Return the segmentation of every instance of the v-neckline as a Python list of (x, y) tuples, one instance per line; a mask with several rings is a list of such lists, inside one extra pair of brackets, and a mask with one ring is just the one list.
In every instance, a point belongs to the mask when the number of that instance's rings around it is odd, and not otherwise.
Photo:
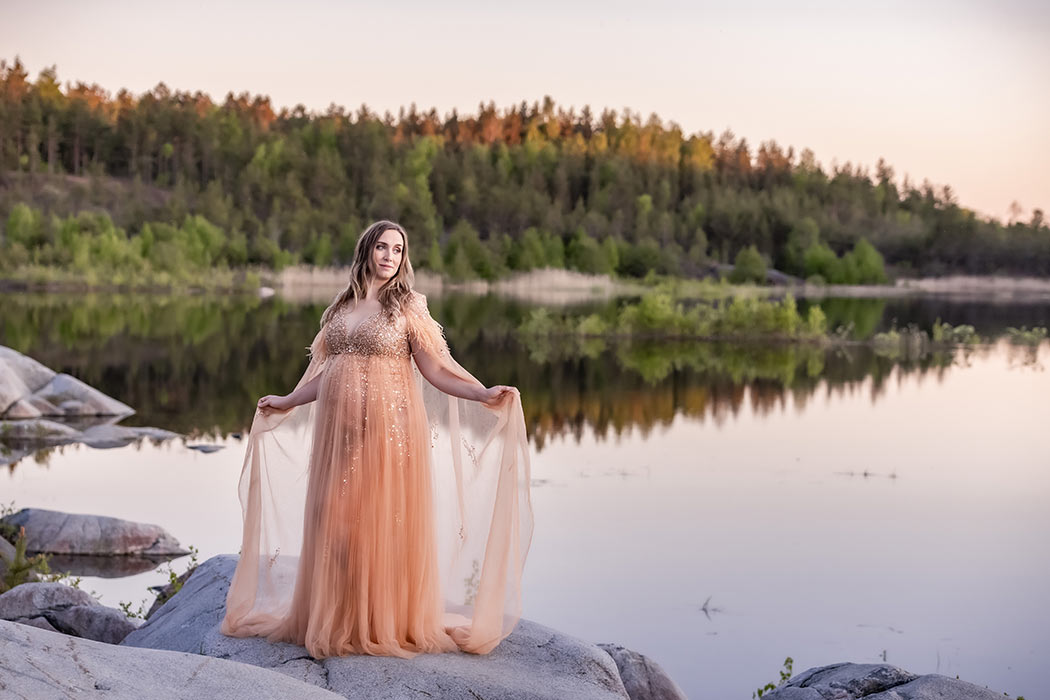
[[(383, 311), (382, 307), (376, 311), (368, 314), (354, 325), (352, 329), (347, 329), (346, 333), (347, 337), (354, 335), (362, 326)], [(348, 317), (356, 310), (356, 306), (355, 309), (351, 310), (347, 315)]]

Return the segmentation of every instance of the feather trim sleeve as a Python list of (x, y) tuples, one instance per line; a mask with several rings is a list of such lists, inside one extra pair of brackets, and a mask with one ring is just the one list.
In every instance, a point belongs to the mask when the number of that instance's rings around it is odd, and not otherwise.
[(448, 346), (441, 326), (430, 315), (425, 295), (413, 291), (405, 305), (405, 315), (407, 323), (408, 336), (413, 353), (420, 351), (430, 352), (439, 355), (447, 354)]

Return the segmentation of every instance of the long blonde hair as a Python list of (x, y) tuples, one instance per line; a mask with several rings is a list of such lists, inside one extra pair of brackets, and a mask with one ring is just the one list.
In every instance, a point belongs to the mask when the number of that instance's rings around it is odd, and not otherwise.
[(392, 316), (397, 315), (411, 293), (414, 280), (414, 274), (409, 258), (409, 249), (407, 235), (399, 224), (386, 220), (381, 220), (370, 225), (358, 239), (355, 248), (348, 286), (336, 296), (321, 316), (321, 326), (324, 327), (336, 312), (345, 304), (364, 300), (375, 273), (372, 252), (379, 238), (388, 230), (395, 230), (401, 234), (403, 244), (401, 263), (394, 276), (383, 285), (378, 294), (378, 298), (384, 310)]

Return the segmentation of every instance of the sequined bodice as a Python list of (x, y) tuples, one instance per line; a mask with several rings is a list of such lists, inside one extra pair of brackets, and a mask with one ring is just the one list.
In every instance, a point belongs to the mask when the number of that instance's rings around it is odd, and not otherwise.
[[(410, 354), (406, 325), (403, 318), (391, 319), (388, 313), (381, 310), (359, 321), (350, 322), (351, 309), (348, 305), (336, 313), (328, 323), (325, 330), (325, 343), (327, 353), (331, 355), (340, 354), (375, 355), (407, 358)], [(356, 327), (349, 324), (356, 323)]]

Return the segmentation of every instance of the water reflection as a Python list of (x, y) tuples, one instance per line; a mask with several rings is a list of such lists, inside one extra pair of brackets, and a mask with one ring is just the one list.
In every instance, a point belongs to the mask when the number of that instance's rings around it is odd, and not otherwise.
[[(820, 347), (815, 345), (676, 342), (608, 343), (600, 339), (519, 344), (516, 330), (530, 309), (527, 305), (495, 296), (450, 295), (431, 299), (431, 311), (443, 324), (458, 359), (484, 382), (514, 384), (522, 389), (529, 429), (541, 449), (551, 437), (566, 435), (579, 439), (588, 430), (601, 437), (637, 428), (643, 435), (681, 415), (719, 423), (740, 410), (746, 394), (759, 414), (785, 406), (789, 397), (795, 410), (802, 411), (813, 395), (854, 391), (867, 381), (872, 402), (879, 399), (894, 372), (942, 379), (954, 364), (967, 364), (969, 356), (989, 349), (931, 352), (916, 358), (891, 358), (865, 346)], [(259, 395), (289, 391), (306, 365), (305, 348), (316, 331), (323, 304), (290, 304), (278, 298), (263, 300), (250, 296), (46, 295), (3, 295), (0, 342), (79, 378), (137, 409), (124, 424), (157, 426), (188, 435), (221, 437), (246, 430)], [(953, 323), (958, 316), (980, 324), (984, 312), (950, 313), (909, 300), (827, 299), (820, 302), (834, 325), (849, 325), (861, 337), (894, 322), (921, 322), (933, 312)], [(1020, 311), (1016, 322), (1037, 322), (1042, 306)], [(580, 306), (579, 313), (600, 311), (615, 300)], [(1033, 355), (1018, 351), (1017, 364), (1034, 365)], [(1002, 325), (1003, 313), (993, 316)]]

